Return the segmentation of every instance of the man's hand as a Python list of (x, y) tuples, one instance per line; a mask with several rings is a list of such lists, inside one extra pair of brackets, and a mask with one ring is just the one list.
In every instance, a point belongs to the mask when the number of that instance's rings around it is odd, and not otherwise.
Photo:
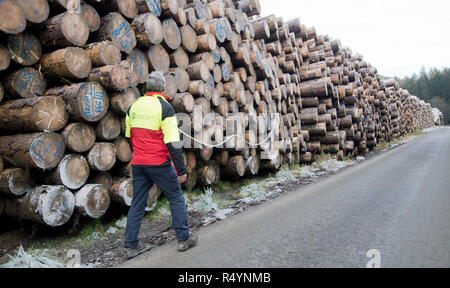
[(186, 173), (185, 175), (181, 176), (178, 177), (178, 182), (181, 184), (185, 182), (186, 182), (187, 178), (187, 177)]

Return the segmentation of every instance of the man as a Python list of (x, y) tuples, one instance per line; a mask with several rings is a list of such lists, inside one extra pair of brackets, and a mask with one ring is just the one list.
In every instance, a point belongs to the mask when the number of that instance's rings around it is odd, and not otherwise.
[(177, 121), (173, 107), (167, 101), (167, 96), (161, 93), (164, 89), (166, 82), (163, 74), (159, 72), (154, 72), (149, 75), (146, 85), (149, 91), (132, 105), (127, 114), (126, 121), (126, 137), (130, 139), (133, 152), (132, 166), (133, 186), (133, 196), (132, 205), (129, 211), (125, 237), (125, 246), (129, 260), (151, 249), (151, 245), (144, 247), (139, 244), (138, 236), (145, 210), (149, 193), (154, 183), (160, 188), (169, 202), (172, 216), (172, 226), (176, 233), (178, 241), (178, 251), (185, 251), (194, 246), (198, 239), (195, 233), (190, 233), (188, 222), (188, 216), (185, 201), (180, 184), (186, 181), (186, 167), (183, 159)]

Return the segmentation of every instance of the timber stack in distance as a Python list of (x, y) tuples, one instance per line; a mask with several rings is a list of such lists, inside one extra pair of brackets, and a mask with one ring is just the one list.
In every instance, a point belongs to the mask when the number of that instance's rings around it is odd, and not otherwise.
[[(168, 83), (165, 92), (176, 112), (185, 114), (179, 118), (181, 131), (201, 141), (202, 145), (183, 135), (183, 142), (196, 148), (186, 148), (183, 153), (189, 174), (184, 189), (217, 184), (220, 180), (255, 176), (262, 170), (278, 170), (283, 164), (312, 163), (315, 154), (326, 153), (338, 159), (349, 156), (365, 155), (378, 144), (434, 125), (431, 106), (410, 95), (393, 80), (384, 80), (362, 56), (341, 45), (341, 41), (317, 33), (315, 28), (306, 26), (298, 19), (286, 20), (273, 15), (262, 18), (259, 0), (92, 0), (78, 1), (48, 0), (28, 1), (2, 0), (0, 4), (0, 114), (0, 213), (51, 226), (61, 226), (75, 214), (98, 219), (106, 212), (112, 201), (129, 207), (133, 196), (130, 163), (133, 154), (125, 137), (125, 115), (129, 108), (144, 92), (143, 86), (149, 73), (156, 70), (163, 72)], [(153, 209), (162, 190), (153, 186), (148, 202), (148, 210)], [(213, 147), (214, 142), (225, 140), (228, 135), (238, 135), (221, 148)], [(196, 115), (204, 116), (214, 112), (208, 121), (197, 121)], [(223, 123), (231, 120), (238, 124), (224, 127)], [(240, 147), (244, 140), (255, 145)]]

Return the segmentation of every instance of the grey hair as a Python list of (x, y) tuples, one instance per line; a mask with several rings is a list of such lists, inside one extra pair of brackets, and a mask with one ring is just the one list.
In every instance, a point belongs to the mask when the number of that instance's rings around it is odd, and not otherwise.
[(146, 81), (146, 85), (148, 90), (152, 92), (163, 92), (165, 88), (166, 82), (164, 75), (159, 71), (153, 71), (148, 77)]

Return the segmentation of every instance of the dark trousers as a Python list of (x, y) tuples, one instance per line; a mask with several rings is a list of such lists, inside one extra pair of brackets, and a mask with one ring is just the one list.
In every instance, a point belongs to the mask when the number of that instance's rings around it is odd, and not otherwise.
[(129, 211), (125, 236), (125, 248), (136, 248), (139, 243), (138, 237), (146, 207), (150, 191), (154, 183), (163, 191), (164, 195), (169, 201), (172, 217), (172, 227), (175, 231), (179, 241), (186, 241), (189, 237), (188, 215), (184, 196), (181, 189), (176, 173), (172, 165), (168, 166), (160, 167), (132, 166), (133, 182), (133, 198), (131, 207)]

